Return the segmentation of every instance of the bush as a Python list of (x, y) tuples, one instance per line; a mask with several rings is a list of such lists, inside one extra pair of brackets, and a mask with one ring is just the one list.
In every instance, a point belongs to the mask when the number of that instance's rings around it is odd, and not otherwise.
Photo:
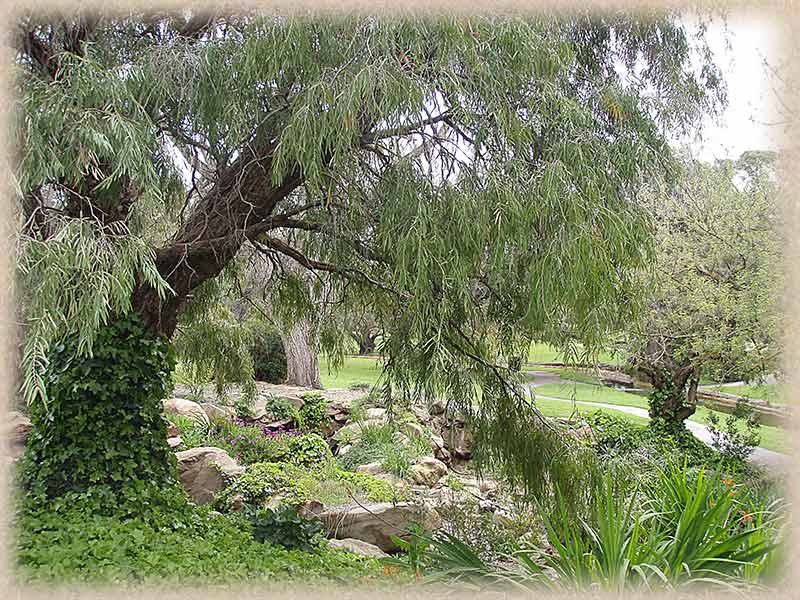
[(259, 323), (252, 327), (252, 338), (251, 353), (254, 370), (254, 376), (256, 380), (271, 383), (281, 383), (285, 381), (287, 372), (287, 364), (284, 346), (278, 333), (272, 327)]
[(142, 325), (137, 315), (130, 315), (113, 321), (98, 331), (91, 356), (79, 356), (77, 336), (71, 336), (52, 346), (45, 378), (48, 400), (31, 406), (30, 416), (33, 426), (21, 468), (21, 482), (28, 494), (28, 502), (48, 503), (58, 497), (92, 496), (97, 510), (138, 512), (145, 505), (165, 501), (164, 491), (177, 486), (175, 458), (166, 443), (166, 422), (161, 415), (161, 399), (166, 397), (172, 385), (171, 374), (175, 361), (169, 340), (154, 335)]
[(304, 405), (297, 411), (296, 420), (298, 429), (305, 432), (321, 433), (324, 425), (331, 419), (327, 414), (328, 406), (327, 400), (319, 393), (312, 392), (300, 396), (304, 401)]
[(361, 430), (360, 438), (347, 453), (337, 457), (338, 464), (343, 468), (351, 471), (361, 465), (379, 461), (383, 469), (401, 478), (407, 477), (414, 462), (418, 458), (430, 452), (430, 448), (425, 440), (412, 439), (406, 444), (400, 444), (395, 440), (396, 429), (391, 423), (386, 425), (365, 427)]
[(215, 506), (220, 510), (231, 510), (234, 498), (239, 495), (245, 504), (263, 505), (274, 497), (279, 498), (282, 505), (299, 505), (313, 499), (328, 505), (346, 504), (351, 500), (351, 494), (362, 499), (375, 502), (385, 502), (398, 500), (407, 496), (396, 492), (392, 485), (369, 474), (346, 472), (333, 464), (329, 464), (310, 469), (305, 469), (289, 463), (259, 463), (252, 466), (230, 486), (218, 494), (215, 500)]
[(296, 418), (296, 410), (294, 405), (290, 399), (278, 396), (269, 395), (265, 403), (265, 411), (273, 421), (280, 421)]
[(291, 436), (285, 436), (286, 442), (288, 460), (294, 464), (309, 467), (325, 464), (333, 459), (331, 451), (329, 447), (323, 438), (317, 434), (312, 433), (310, 434)]
[(746, 401), (738, 400), (734, 412), (726, 417), (723, 427), (715, 411), (710, 411), (708, 419), (709, 429), (712, 436), (712, 445), (722, 456), (727, 463), (743, 463), (758, 445), (760, 441), (759, 429), (760, 425), (753, 409)]
[(259, 509), (249, 504), (245, 509), (244, 515), (250, 522), (254, 539), (259, 542), (268, 542), (289, 549), (308, 551), (318, 549), (323, 527), (319, 521), (307, 519), (298, 514), (294, 507), (286, 506), (279, 509)]

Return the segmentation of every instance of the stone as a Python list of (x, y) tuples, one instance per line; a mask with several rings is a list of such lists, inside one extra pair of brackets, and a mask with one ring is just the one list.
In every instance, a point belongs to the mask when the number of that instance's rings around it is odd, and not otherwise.
[(237, 464), (224, 450), (214, 447), (200, 447), (176, 453), (179, 477), (181, 483), (188, 494), (197, 504), (209, 504), (213, 499), (215, 494), (226, 487), (236, 477), (244, 472), (245, 468)]
[(411, 466), (411, 473), (413, 481), (420, 485), (425, 485), (432, 488), (435, 485), (446, 475), (448, 470), (446, 465), (434, 457), (430, 456), (428, 457), (423, 457), (417, 460), (415, 465)]
[(495, 494), (497, 490), (498, 486), (496, 482), (487, 480), (482, 480), (479, 484), (479, 490), (482, 494), (486, 494), (487, 496), (491, 496)]
[(328, 544), (330, 548), (337, 549), (346, 550), (356, 554), (369, 557), (382, 558), (390, 556), (377, 546), (361, 540), (350, 538), (338, 540), (337, 539), (329, 540)]
[(361, 465), (356, 468), (356, 472), (361, 473), (366, 473), (372, 475), (377, 475), (385, 472), (380, 462), (374, 462), (367, 464)]
[(441, 415), (445, 413), (446, 407), (445, 403), (441, 399), (436, 399), (430, 404), (429, 409), (429, 413), (434, 416)]
[(472, 433), (463, 420), (456, 420), (446, 425), (442, 434), (447, 447), (451, 454), (459, 458), (465, 459), (469, 459), (472, 455), (473, 437)]
[(367, 419), (385, 419), (387, 411), (383, 408), (369, 408), (365, 410)]
[(349, 506), (332, 508), (322, 513), (320, 517), (327, 531), (329, 537), (341, 540), (348, 539), (356, 539), (376, 546), (385, 552), (392, 552), (400, 549), (390, 537), (395, 536), (407, 540), (411, 538), (408, 532), (413, 522), (420, 523), (428, 533), (441, 527), (441, 519), (436, 512), (426, 507), (408, 503), (375, 503), (362, 506), (353, 507)]
[(217, 420), (230, 418), (231, 419), (236, 416), (236, 411), (232, 407), (224, 406), (218, 404), (207, 402), (198, 403), (210, 420)]
[(452, 461), (452, 457), (450, 453), (446, 448), (442, 447), (436, 447), (434, 451), (434, 456), (441, 461), (447, 465), (449, 465)]
[(321, 502), (312, 499), (305, 502), (297, 507), (297, 513), (304, 518), (309, 519), (318, 517), (324, 510), (324, 506)]
[(351, 450), (353, 446), (350, 444), (346, 444), (346, 445), (339, 447), (337, 451), (337, 456), (341, 456), (345, 454)]
[(207, 426), (210, 424), (209, 417), (200, 405), (194, 401), (178, 398), (170, 398), (162, 402), (164, 412), (183, 415), (196, 420)]
[(418, 424), (409, 422), (404, 424), (402, 428), (402, 432), (406, 434), (410, 438), (415, 438), (419, 439), (425, 437), (425, 431), (422, 426)]
[(170, 448), (173, 449), (179, 447), (182, 443), (182, 438), (179, 436), (172, 436), (174, 437), (169, 437), (167, 438), (167, 442)]
[(440, 448), (444, 449), (446, 446), (444, 440), (441, 435), (433, 434), (430, 437), (431, 443), (434, 448)]

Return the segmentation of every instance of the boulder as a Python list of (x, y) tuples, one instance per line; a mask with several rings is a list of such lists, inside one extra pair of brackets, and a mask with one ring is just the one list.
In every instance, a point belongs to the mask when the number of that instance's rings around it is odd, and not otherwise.
[(425, 431), (423, 427), (416, 423), (411, 422), (405, 423), (402, 427), (402, 432), (410, 438), (425, 438)]
[(376, 475), (384, 473), (384, 470), (380, 462), (374, 462), (367, 464), (361, 465), (356, 468), (356, 472), (361, 473), (366, 473), (372, 475)]
[(359, 555), (370, 557), (380, 558), (389, 557), (386, 553), (378, 547), (372, 544), (357, 539), (349, 538), (338, 540), (337, 539), (329, 540), (328, 544), (330, 548), (337, 549), (346, 550)]
[(471, 458), (473, 443), (473, 436), (471, 431), (463, 420), (457, 419), (447, 424), (442, 432), (447, 448), (452, 454), (459, 458), (467, 459)]
[(412, 478), (415, 483), (432, 487), (438, 483), (447, 473), (447, 466), (441, 461), (433, 457), (422, 457), (416, 461), (416, 464), (412, 466), (411, 471)]
[(198, 403), (210, 420), (233, 418), (236, 416), (236, 412), (234, 408), (213, 403), (207, 402)]
[(346, 444), (348, 445), (341, 446), (337, 449), (336, 456), (341, 456), (345, 454), (351, 450), (353, 446), (350, 444)]
[(425, 507), (408, 503), (377, 503), (354, 507), (349, 506), (333, 508), (319, 515), (327, 531), (329, 537), (341, 540), (348, 539), (356, 539), (376, 546), (386, 553), (398, 550), (398, 546), (392, 541), (391, 535), (407, 540), (411, 538), (408, 532), (413, 522), (419, 523), (429, 532), (441, 528), (441, 519), (435, 511)]
[(446, 448), (442, 447), (436, 447), (434, 451), (434, 456), (438, 459), (444, 463), (448, 465), (452, 462), (452, 457), (450, 453)]
[(170, 448), (173, 449), (179, 447), (182, 443), (182, 438), (179, 436), (173, 436), (167, 438), (167, 442)]
[(383, 408), (369, 408), (365, 410), (367, 419), (385, 419), (387, 411)]
[(196, 420), (207, 426), (210, 424), (209, 417), (200, 405), (194, 401), (178, 398), (170, 398), (162, 402), (164, 412), (183, 415)]
[(245, 469), (234, 461), (224, 450), (214, 447), (200, 447), (176, 453), (178, 464), (179, 479), (190, 497), (198, 504), (209, 504), (213, 499), (215, 494), (226, 487), (234, 478), (243, 473)]

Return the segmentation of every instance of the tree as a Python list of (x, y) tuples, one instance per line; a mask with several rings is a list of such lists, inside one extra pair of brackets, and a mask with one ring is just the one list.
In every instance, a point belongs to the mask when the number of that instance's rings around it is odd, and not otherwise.
[[(688, 36), (675, 12), (645, 14), (616, 13), (436, 19), (261, 15), (74, 19), (66, 22), (21, 21), (18, 34), (17, 111), (20, 294), (26, 328), (22, 391), (31, 402), (46, 397), (47, 348), (70, 332), (77, 334), (75, 369), (86, 359), (98, 334), (123, 315), (136, 314), (155, 337), (170, 338), (198, 300), (221, 294), (220, 277), (236, 272), (242, 252), (257, 245), (313, 271), (327, 273), (338, 297), (369, 305), (384, 332), (385, 377), (394, 395), (442, 396), (476, 424), (483, 460), (503, 463), (532, 488), (549, 485), (565, 452), (554, 437), (549, 449), (541, 446), (549, 431), (506, 365), (509, 357), (521, 355), (533, 338), (559, 343), (577, 339), (591, 349), (630, 318), (635, 306), (635, 272), (648, 259), (649, 237), (636, 190), (671, 163), (665, 133), (689, 130), (724, 101), (724, 91), (702, 37)], [(297, 301), (295, 277), (278, 284), (275, 297)], [(689, 60), (694, 49), (707, 59), (699, 73)]]
[(656, 258), (652, 293), (642, 322), (637, 324), (632, 337), (633, 364), (651, 380), (654, 390), (650, 397), (650, 416), (678, 426), (695, 412), (697, 387), (702, 376), (716, 381), (753, 380), (780, 369), (782, 324), (781, 301), (784, 281), (782, 252), (783, 238), (774, 169), (774, 154), (763, 152), (746, 152), (738, 160), (717, 161), (714, 165), (686, 159), (684, 176), (676, 186), (660, 185), (648, 196), (656, 232)]

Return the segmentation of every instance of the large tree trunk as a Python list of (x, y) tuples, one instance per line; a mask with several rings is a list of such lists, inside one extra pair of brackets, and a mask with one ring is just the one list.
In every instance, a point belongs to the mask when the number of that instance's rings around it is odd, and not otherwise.
[(319, 365), (316, 350), (316, 337), (313, 324), (304, 319), (298, 321), (290, 328), (280, 328), (280, 334), (284, 347), (287, 363), (287, 375), (286, 384), (318, 389), (322, 389)]
[(649, 395), (649, 416), (653, 419), (657, 419), (670, 428), (683, 428), (685, 420), (695, 413), (697, 404), (697, 389), (699, 381), (699, 375), (696, 368), (692, 366), (686, 366), (676, 369), (655, 369), (649, 373), (653, 389)]

